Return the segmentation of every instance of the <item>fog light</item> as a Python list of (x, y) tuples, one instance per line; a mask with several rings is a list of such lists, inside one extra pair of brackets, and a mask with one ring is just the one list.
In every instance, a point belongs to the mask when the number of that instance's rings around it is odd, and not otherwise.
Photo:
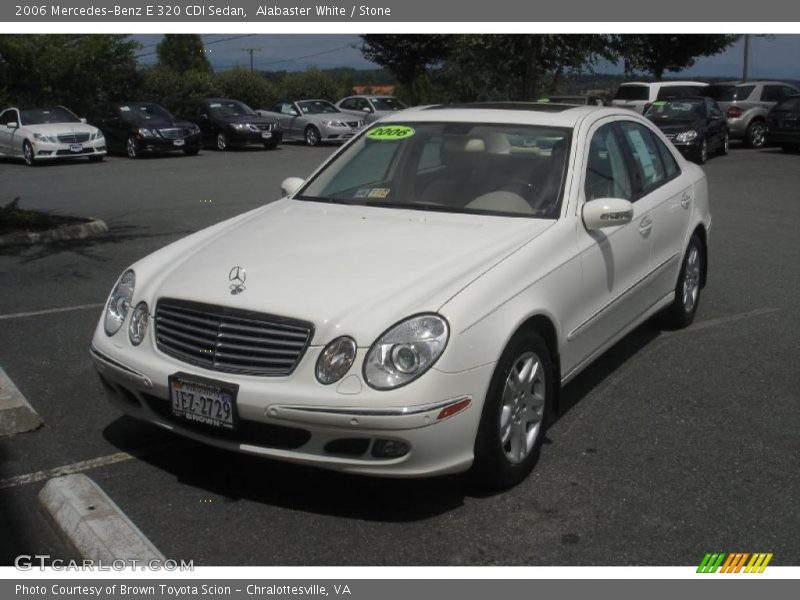
[(409, 452), (410, 448), (409, 444), (400, 440), (378, 439), (373, 444), (372, 455), (377, 458), (396, 458), (404, 456)]

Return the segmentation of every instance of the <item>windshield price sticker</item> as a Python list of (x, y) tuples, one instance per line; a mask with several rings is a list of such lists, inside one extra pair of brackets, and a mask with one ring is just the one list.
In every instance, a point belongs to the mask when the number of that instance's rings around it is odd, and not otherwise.
[(390, 126), (386, 126), (378, 127), (370, 131), (367, 135), (368, 139), (380, 141), (391, 141), (404, 139), (413, 136), (415, 132), (413, 128), (407, 126), (397, 125)]

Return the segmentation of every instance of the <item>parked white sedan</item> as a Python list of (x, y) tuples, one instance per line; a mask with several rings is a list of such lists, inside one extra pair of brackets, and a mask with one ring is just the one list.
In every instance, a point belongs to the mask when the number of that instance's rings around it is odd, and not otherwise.
[(705, 280), (710, 218), (705, 174), (684, 159), (647, 120), (628, 110), (564, 105), (506, 103), (410, 109), (362, 132), (305, 181), (291, 178), (284, 182), (285, 198), (191, 235), (135, 263), (116, 281), (93, 338), (91, 354), (112, 401), (125, 412), (191, 438), (231, 450), (357, 473), (390, 476), (421, 476), (470, 470), (487, 484), (505, 486), (521, 480), (536, 463), (546, 424), (557, 413), (558, 389), (633, 328), (660, 311), (672, 327), (691, 324)]
[(0, 156), (21, 157), (30, 167), (41, 161), (86, 157), (91, 161), (101, 161), (107, 152), (105, 139), (101, 131), (85, 122), (63, 106), (47, 106), (47, 107), (23, 109), (12, 107), (0, 112)]

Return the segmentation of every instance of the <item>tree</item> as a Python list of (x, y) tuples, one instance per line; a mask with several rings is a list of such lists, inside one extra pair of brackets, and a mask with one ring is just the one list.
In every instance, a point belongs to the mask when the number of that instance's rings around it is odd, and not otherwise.
[(153, 66), (141, 72), (141, 88), (137, 98), (143, 100), (160, 102), (173, 111), (186, 99), (202, 97), (211, 97), (220, 95), (221, 91), (212, 74), (195, 70), (180, 73), (168, 68)]
[(428, 74), (431, 69), (442, 64), (450, 52), (450, 43), (453, 36), (439, 35), (396, 35), (370, 34), (361, 36), (363, 41), (361, 51), (365, 58), (388, 69), (408, 92), (412, 104), (419, 100), (419, 90), (415, 85)]
[(315, 68), (310, 68), (302, 72), (286, 73), (283, 79), (278, 84), (280, 99), (293, 100), (305, 98), (314, 98), (327, 99), (334, 102), (343, 96), (349, 93), (338, 81), (325, 72)]
[(215, 74), (214, 79), (223, 96), (240, 100), (254, 109), (265, 108), (278, 99), (275, 86), (259, 73), (252, 72), (248, 69), (238, 68)]
[(125, 35), (10, 35), (0, 36), (0, 95), (5, 95), (17, 105), (62, 104), (80, 114), (89, 114), (100, 105), (111, 100), (122, 99), (134, 93), (139, 84), (135, 54), (140, 45)]
[(210, 73), (212, 68), (205, 54), (204, 46), (200, 35), (194, 34), (166, 34), (157, 47), (158, 65), (167, 68), (180, 72), (195, 71)]
[(692, 66), (696, 63), (697, 58), (716, 55), (728, 48), (737, 39), (737, 35), (677, 34), (639, 34), (635, 35), (621, 35), (614, 41), (614, 48), (619, 57), (624, 60), (627, 74), (634, 71), (643, 71), (651, 74), (655, 80), (661, 80), (665, 72), (677, 72)]

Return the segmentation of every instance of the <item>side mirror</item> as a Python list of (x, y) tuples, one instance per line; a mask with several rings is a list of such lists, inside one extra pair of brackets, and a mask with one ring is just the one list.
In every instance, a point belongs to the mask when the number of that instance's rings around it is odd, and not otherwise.
[(208, 115), (204, 113), (201, 113), (200, 115), (200, 119), (203, 120), (208, 120)]
[(17, 129), (19, 126), (17, 122), (10, 122), (7, 124), (7, 128), (10, 129)]
[(599, 198), (585, 203), (582, 212), (583, 219), (586, 229), (590, 231), (605, 228), (623, 225), (631, 222), (633, 217), (633, 207), (631, 202), (625, 199), (613, 198)]
[(289, 112), (290, 115), (293, 116), (299, 116), (299, 114), (296, 109), (291, 109)]
[(291, 196), (303, 185), (304, 181), (302, 178), (294, 177), (289, 177), (283, 181), (281, 185), (281, 189), (285, 197)]
[(85, 118), (80, 118), (80, 122), (83, 124), (86, 124), (87, 123), (87, 119)]
[(364, 106), (362, 109), (363, 112), (368, 113), (372, 113), (373, 111), (373, 109), (372, 108), (368, 106)]

